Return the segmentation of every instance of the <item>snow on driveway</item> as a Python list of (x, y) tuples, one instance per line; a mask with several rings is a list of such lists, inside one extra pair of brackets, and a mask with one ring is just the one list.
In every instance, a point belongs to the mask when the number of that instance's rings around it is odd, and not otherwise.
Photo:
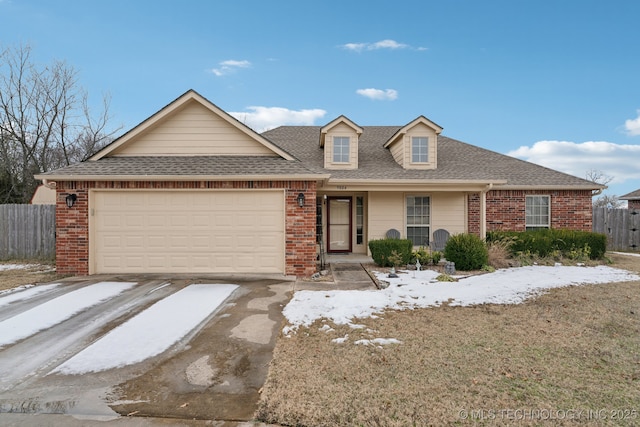
[(102, 282), (84, 287), (48, 301), (22, 313), (0, 322), (0, 347), (10, 344), (67, 320), (76, 314), (86, 309), (109, 299), (134, 286), (137, 283), (119, 282)]
[(447, 301), (452, 305), (462, 306), (487, 303), (500, 304), (516, 304), (547, 289), (572, 285), (622, 282), (640, 280), (640, 276), (626, 271), (605, 266), (591, 267), (549, 266), (530, 266), (497, 270), (496, 272), (464, 278), (456, 282), (439, 282), (435, 280), (439, 273), (429, 270), (400, 274), (398, 278), (388, 278), (386, 274), (376, 273), (377, 278), (390, 283), (389, 287), (383, 290), (307, 291), (297, 291), (283, 312), (290, 325), (284, 328), (284, 334), (293, 332), (300, 326), (309, 326), (316, 320), (323, 318), (330, 320), (336, 324), (352, 324), (353, 319), (370, 317), (387, 309), (399, 309), (438, 306)]
[(161, 300), (111, 331), (103, 337), (55, 369), (52, 373), (75, 374), (103, 371), (109, 369), (137, 363), (161, 353), (188, 334), (220, 306), (238, 286), (231, 284), (196, 284), (187, 287)]
[(0, 292), (0, 307), (7, 305), (14, 302), (23, 300), (28, 299), (52, 289), (60, 285), (56, 283), (55, 284), (51, 284), (35, 286), (25, 286), (18, 288), (13, 289), (4, 292)]

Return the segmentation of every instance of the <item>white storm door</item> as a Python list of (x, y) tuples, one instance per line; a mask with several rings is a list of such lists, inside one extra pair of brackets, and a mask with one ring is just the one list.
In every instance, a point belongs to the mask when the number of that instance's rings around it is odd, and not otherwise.
[(352, 231), (351, 214), (352, 210), (351, 207), (352, 201), (351, 197), (329, 197), (328, 200), (327, 214), (328, 222), (327, 228), (328, 232), (328, 252), (351, 252), (352, 248)]

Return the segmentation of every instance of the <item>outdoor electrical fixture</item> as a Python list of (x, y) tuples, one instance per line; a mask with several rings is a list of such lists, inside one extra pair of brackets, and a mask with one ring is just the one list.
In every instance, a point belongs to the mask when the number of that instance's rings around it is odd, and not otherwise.
[(68, 194), (65, 199), (67, 207), (69, 208), (73, 207), (77, 199), (77, 195), (75, 194)]
[(305, 197), (303, 193), (299, 193), (296, 200), (297, 200), (299, 207), (304, 207), (305, 201)]

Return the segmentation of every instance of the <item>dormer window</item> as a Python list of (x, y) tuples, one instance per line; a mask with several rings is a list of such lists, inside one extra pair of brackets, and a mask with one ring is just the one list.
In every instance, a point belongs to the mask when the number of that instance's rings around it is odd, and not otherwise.
[(349, 163), (350, 143), (350, 137), (339, 137), (335, 136), (337, 137), (333, 137), (333, 163)]
[(421, 116), (398, 130), (383, 146), (389, 150), (395, 161), (405, 169), (419, 169), (424, 170), (437, 168), (437, 161), (438, 155), (437, 151), (438, 141), (438, 136), (443, 129), (423, 116)]
[(353, 170), (358, 168), (358, 150), (359, 138), (363, 131), (363, 129), (344, 116), (341, 116), (320, 129), (320, 147), (325, 150), (323, 154), (324, 160), (324, 167), (328, 169), (341, 170)]
[(411, 163), (428, 163), (428, 137), (412, 137), (411, 148)]

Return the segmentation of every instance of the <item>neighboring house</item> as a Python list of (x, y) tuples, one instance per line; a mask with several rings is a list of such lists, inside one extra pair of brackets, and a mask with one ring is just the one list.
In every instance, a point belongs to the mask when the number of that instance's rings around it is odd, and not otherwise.
[(628, 201), (628, 209), (640, 209), (640, 189), (639, 189), (632, 192), (619, 197), (619, 199)]
[(30, 201), (30, 204), (35, 204), (56, 205), (56, 192), (54, 188), (49, 188), (43, 185), (39, 185), (36, 189)]
[(36, 176), (47, 184), (57, 183), (57, 263), (60, 274), (125, 273), (274, 273), (307, 277), (316, 271), (320, 243), (327, 252), (367, 254), (367, 241), (383, 237), (393, 228), (417, 246), (428, 245), (435, 229), (447, 229), (451, 234), (468, 232), (483, 236), (489, 230), (521, 230), (544, 227), (592, 230), (591, 191), (602, 189), (601, 185), (441, 136), (442, 128), (422, 115), (404, 126), (359, 126), (342, 115), (324, 126), (283, 126), (259, 135), (195, 92), (189, 91), (84, 162)]

